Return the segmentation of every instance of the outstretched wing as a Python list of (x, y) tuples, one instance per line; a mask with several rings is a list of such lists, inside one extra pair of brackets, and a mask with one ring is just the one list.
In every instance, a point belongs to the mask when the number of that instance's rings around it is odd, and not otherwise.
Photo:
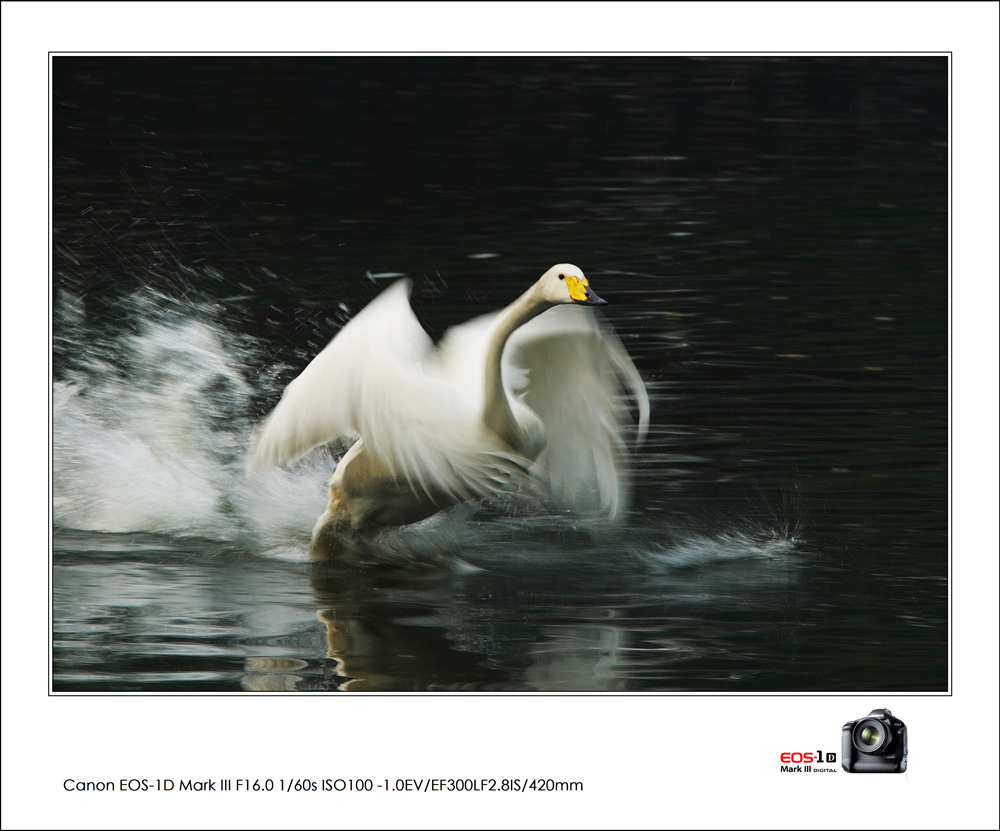
[(385, 290), (347, 324), (286, 389), (281, 400), (255, 436), (247, 467), (253, 472), (292, 462), (314, 448), (344, 436), (361, 436), (367, 453), (375, 455), (389, 474), (434, 497), (443, 493), (460, 498), (496, 492), (524, 462), (483, 440), (480, 413), (473, 400), (459, 388), (425, 369), (435, 350), (430, 339), (417, 320), (409, 304), (410, 280), (400, 280)]
[[(643, 381), (616, 334), (600, 322), (589, 308), (558, 305), (514, 331), (503, 353), (504, 381), (543, 422), (547, 444), (537, 463), (548, 479), (554, 501), (559, 507), (577, 512), (615, 517), (627, 507), (629, 488), (627, 461), (628, 438), (633, 434), (640, 443), (648, 430), (649, 400)], [(630, 415), (630, 399), (638, 413), (637, 426)]]

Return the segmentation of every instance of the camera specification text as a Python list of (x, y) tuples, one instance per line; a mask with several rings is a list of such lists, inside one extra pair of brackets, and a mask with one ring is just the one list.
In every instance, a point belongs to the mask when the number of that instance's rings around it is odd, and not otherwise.
[(298, 793), (430, 793), (538, 793), (581, 792), (585, 789), (583, 781), (565, 781), (544, 777), (494, 778), (434, 777), (385, 779), (338, 777), (334, 778), (220, 778), (216, 779), (126, 778), (112, 780), (81, 780), (66, 778), (62, 783), (63, 790), (76, 793), (203, 793), (207, 792), (241, 794)]

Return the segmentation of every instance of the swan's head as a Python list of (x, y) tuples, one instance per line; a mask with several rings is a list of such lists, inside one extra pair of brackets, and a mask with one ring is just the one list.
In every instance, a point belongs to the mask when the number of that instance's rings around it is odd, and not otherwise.
[(544, 300), (552, 304), (568, 304), (599, 305), (607, 303), (591, 290), (587, 279), (579, 268), (574, 265), (564, 263), (555, 265), (543, 274), (536, 285), (536, 289)]

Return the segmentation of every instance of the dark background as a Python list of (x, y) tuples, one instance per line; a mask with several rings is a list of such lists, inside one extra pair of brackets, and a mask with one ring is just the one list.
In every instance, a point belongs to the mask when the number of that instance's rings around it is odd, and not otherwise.
[[(551, 261), (580, 259), (590, 267), (643, 271), (681, 286), (704, 274), (709, 244), (739, 246), (713, 256), (721, 274), (756, 277), (760, 266), (796, 266), (799, 282), (843, 281), (850, 292), (893, 287), (893, 274), (946, 268), (943, 217), (947, 191), (947, 64), (942, 58), (162, 58), (56, 57), (53, 62), (53, 187), (56, 239), (56, 286), (84, 278), (88, 293), (177, 283), (179, 267), (196, 270), (198, 289), (225, 297), (235, 284), (279, 303), (291, 294), (320, 296), (323, 285), (370, 271), (465, 271), (468, 252), (502, 253), (506, 272), (536, 273)], [(710, 224), (717, 235), (698, 244), (671, 235), (691, 223)], [(848, 257), (860, 245), (870, 246), (869, 268), (857, 269)], [(839, 239), (844, 250), (816, 261), (815, 247)], [(946, 321), (937, 314), (938, 341)], [(703, 272), (690, 274), (696, 256)]]

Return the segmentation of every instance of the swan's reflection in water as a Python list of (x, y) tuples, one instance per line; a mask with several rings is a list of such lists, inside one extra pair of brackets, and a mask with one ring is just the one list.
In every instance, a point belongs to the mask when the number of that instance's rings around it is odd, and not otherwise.
[[(776, 558), (713, 564), (710, 569), (685, 566), (660, 575), (618, 552), (617, 564), (610, 551), (554, 552), (541, 549), (523, 551), (480, 569), (458, 561), (418, 567), (328, 560), (311, 564), (309, 582), (326, 642), (325, 659), (282, 663), (249, 658), (242, 684), (247, 691), (330, 690), (360, 692), (403, 691), (619, 691), (664, 688), (665, 678), (674, 689), (697, 688), (701, 679), (750, 678), (765, 667), (763, 655), (755, 656), (763, 626), (773, 632), (777, 621), (763, 622), (761, 611), (774, 608), (775, 597), (794, 577), (795, 567)], [(741, 606), (713, 633), (698, 627), (691, 606), (732, 608), (736, 596)], [(760, 606), (747, 603), (747, 582), (756, 581)]]
[(247, 692), (289, 692), (298, 691), (305, 678), (295, 673), (296, 670), (302, 670), (309, 667), (309, 663), (301, 659), (274, 657), (251, 657), (246, 660), (245, 668), (248, 674), (241, 679), (241, 686)]
[(610, 625), (602, 626), (576, 626), (546, 627), (541, 634), (545, 638), (532, 649), (532, 661), (526, 671), (526, 678), (533, 688), (541, 690), (567, 691), (586, 690), (609, 691), (621, 689), (621, 673), (626, 661), (624, 654), (630, 639), (629, 633), (621, 627)]
[[(345, 568), (325, 563), (313, 566), (310, 582), (319, 608), (316, 615), (325, 626), (328, 649), (327, 658), (334, 663), (337, 676), (344, 679), (337, 689), (353, 691), (377, 691), (471, 689), (527, 689), (523, 684), (511, 680), (508, 672), (491, 663), (489, 643), (463, 644), (454, 626), (458, 619), (449, 623), (446, 604), (463, 593), (463, 576), (449, 569), (417, 570), (384, 566)], [(454, 610), (462, 616), (461, 606)]]

